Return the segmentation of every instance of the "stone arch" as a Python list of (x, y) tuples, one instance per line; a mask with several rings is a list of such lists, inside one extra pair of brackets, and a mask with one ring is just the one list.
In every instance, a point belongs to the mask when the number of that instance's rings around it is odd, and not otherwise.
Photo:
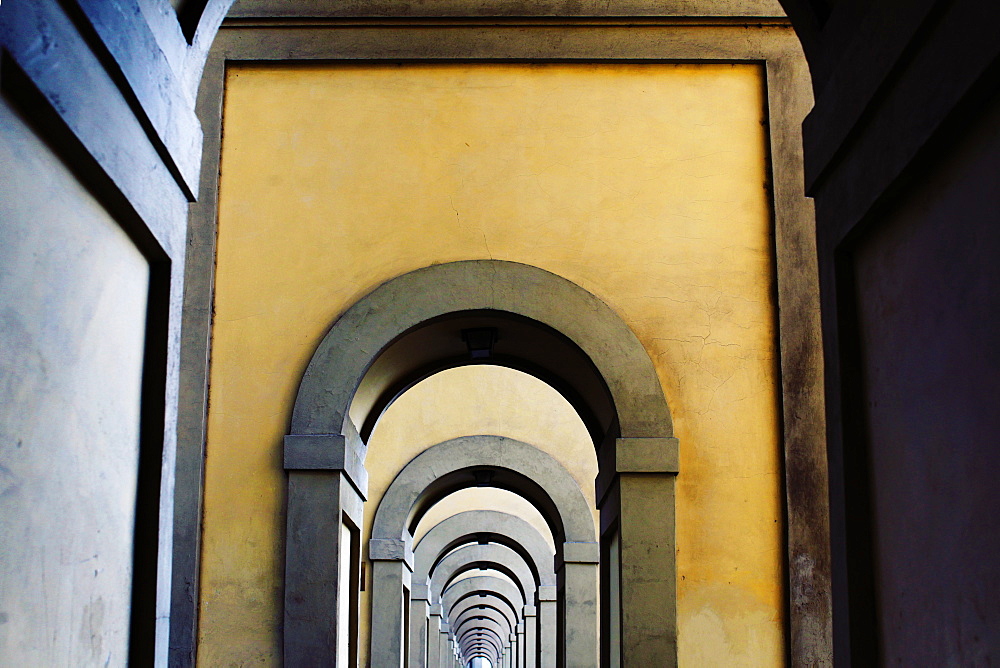
[(504, 616), (485, 609), (482, 614), (466, 616), (462, 621), (457, 620), (453, 628), (455, 635), (460, 640), (468, 635), (468, 633), (481, 628), (491, 628), (496, 631), (499, 637), (508, 637), (515, 627), (511, 627)]
[[(548, 377), (585, 379), (583, 395), (569, 400), (586, 404), (593, 415), (610, 417), (622, 437), (672, 437), (672, 419), (652, 362), (634, 333), (603, 301), (571, 282), (536, 267), (513, 262), (489, 260), (472, 260), (436, 265), (405, 274), (379, 286), (342, 315), (320, 343), (307, 368), (297, 394), (291, 422), (292, 434), (361, 434), (360, 425), (351, 421), (351, 409), (363, 381), (368, 381), (364, 394), (375, 398), (415, 373), (410, 367), (425, 369), (418, 377), (452, 366), (453, 351), (440, 348), (438, 332), (426, 332), (422, 354), (394, 355), (374, 377), (367, 373), (389, 347), (401, 345), (424, 327), (440, 324), (442, 317), (466, 313), (473, 314), (485, 324), (506, 314), (525, 319), (525, 331), (515, 327), (514, 341), (539, 334), (528, 323), (540, 324), (565, 338), (566, 353), (549, 360), (525, 357), (532, 368)], [(368, 410), (381, 403), (373, 398), (362, 409), (360, 422), (365, 423)], [(566, 364), (579, 365), (582, 358), (590, 361), (590, 369), (566, 369)], [(601, 397), (601, 386), (609, 393)]]
[(402, 609), (403, 590), (411, 576), (406, 564), (412, 569), (412, 531), (420, 519), (421, 511), (443, 496), (462, 488), (485, 483), (521, 494), (536, 505), (549, 523), (557, 544), (557, 572), (564, 594), (561, 621), (568, 630), (579, 624), (579, 632), (564, 633), (562, 648), (565, 655), (596, 656), (596, 623), (597, 617), (596, 566), (600, 560), (591, 511), (582, 492), (570, 473), (548, 454), (526, 443), (500, 436), (465, 436), (440, 443), (425, 450), (404, 467), (386, 490), (376, 512), (369, 545), (369, 557), (373, 560), (372, 619), (371, 656), (388, 665), (399, 664), (404, 645), (396, 629), (403, 628)]
[[(433, 613), (439, 598), (432, 597), (427, 589), (430, 574), (443, 556), (461, 545), (487, 539), (493, 544), (504, 545), (518, 554), (534, 572), (539, 589), (530, 604), (523, 610), (527, 666), (534, 668), (540, 653), (553, 664), (556, 651), (556, 585), (554, 553), (538, 530), (520, 517), (492, 510), (475, 510), (458, 513), (438, 523), (423, 536), (414, 548), (414, 571), (412, 575), (410, 627), (411, 666), (421, 666), (425, 653), (422, 647), (429, 631), (423, 625), (429, 625), (433, 636), (438, 618)], [(490, 527), (488, 532), (478, 531), (483, 527)]]
[[(523, 566), (521, 586), (525, 586), (525, 578), (530, 578), (530, 573), (518, 555), (508, 548), (498, 545), (476, 545), (467, 547), (454, 552), (441, 562), (441, 567), (446, 569), (448, 560), (463, 551), (480, 552), (486, 553), (485, 558), (495, 558), (495, 552), (504, 550)], [(457, 604), (451, 609), (457, 634), (461, 631), (465, 620), (470, 616), (474, 616), (480, 611), (480, 604), (472, 599), (467, 599)], [(537, 637), (538, 629), (532, 629), (529, 633), (527, 619), (523, 614), (509, 619), (511, 641), (517, 640), (519, 646), (524, 643), (526, 635), (530, 633), (533, 637)], [(531, 590), (530, 595), (525, 597), (526, 605), (521, 609), (526, 612), (535, 597), (535, 591)], [(555, 635), (556, 629), (545, 629), (543, 635)], [(476, 565), (476, 555), (470, 565)], [(495, 568), (498, 564), (490, 563)]]
[[(516, 636), (520, 624), (518, 618), (512, 619), (502, 612), (490, 609), (480, 610), (477, 605), (465, 606), (464, 612), (458, 612), (464, 603), (480, 599), (484, 590), (480, 590), (479, 595), (466, 596), (452, 606), (449, 616), (449, 625), (460, 648), (465, 644), (473, 633), (484, 631), (493, 631), (501, 643), (502, 648), (508, 647), (512, 638)], [(487, 585), (492, 588), (504, 581), (486, 575), (481, 580), (492, 583)]]
[[(231, 7), (233, 0), (194, 0), (194, 11), (198, 22), (196, 35), (189, 51), (184, 59), (185, 80), (188, 84), (187, 91), (190, 99), (195, 99), (198, 81), (212, 42), (224, 17)], [(794, 25), (795, 31), (814, 67), (819, 69), (823, 64), (819, 47), (820, 28), (830, 11), (831, 2), (820, 2), (813, 0), (779, 0)], [(179, 563), (178, 555), (183, 554), (184, 543), (180, 549), (175, 550), (175, 563), (173, 571), (175, 575), (175, 599), (180, 602), (174, 604), (174, 608), (182, 608), (180, 613), (175, 610), (172, 615), (172, 620), (184, 619), (183, 624), (192, 625), (186, 620), (195, 618), (196, 612), (187, 613), (183, 618), (181, 614), (185, 606), (197, 609), (197, 597), (191, 597), (191, 581), (195, 582), (194, 592), (198, 589), (196, 576), (191, 576), (186, 580), (181, 580), (177, 573), (186, 573)], [(303, 3), (290, 1), (281, 3), (277, 12), (278, 3), (265, 3), (260, 13), (265, 14), (294, 12), (293, 8)], [(789, 513), (793, 519), (800, 515), (810, 520), (812, 525), (822, 527), (822, 522), (811, 521), (817, 515), (815, 508), (825, 508), (824, 504), (815, 504), (797, 512)], [(807, 550), (800, 555), (803, 563), (813, 564), (813, 560), (806, 557), (817, 554), (821, 555), (826, 553), (817, 547), (815, 551)], [(200, 493), (197, 485), (182, 495), (178, 491), (178, 498), (186, 496), (194, 498)], [(797, 579), (793, 584), (809, 589), (808, 585), (814, 584), (814, 580), (802, 578), (800, 583)], [(214, 211), (211, 198), (211, 188), (208, 188), (207, 205), (204, 209)], [(278, 58), (302, 58), (302, 55), (289, 53), (274, 56)], [(194, 515), (190, 523), (197, 528), (198, 516)], [(194, 452), (194, 462), (200, 459), (200, 449)], [(470, 12), (481, 12), (483, 8), (476, 6)], [(204, 414), (204, 402), (196, 409)], [(212, 257), (209, 253), (207, 262), (210, 269), (212, 261)], [(815, 82), (817, 87), (825, 79), (819, 78)], [(823, 596), (816, 596), (821, 608)], [(179, 622), (173, 621), (171, 626), (182, 626)], [(175, 645), (172, 631), (171, 640), (171, 648)], [(194, 562), (193, 571), (197, 573), (197, 562)], [(185, 644), (184, 649), (190, 653), (190, 647)], [(205, 172), (218, 171), (213, 169), (206, 169)], [(191, 260), (193, 266), (201, 265)], [(197, 553), (197, 550), (187, 550), (191, 553)], [(207, 132), (212, 132), (210, 123)], [(213, 105), (209, 104), (205, 107), (211, 109)], [(812, 507), (812, 513), (805, 512)], [(193, 528), (189, 533), (197, 533)], [(810, 470), (815, 478), (815, 471)], [(212, 143), (206, 145), (211, 149)], [(195, 287), (195, 292), (201, 288)], [(176, 539), (179, 544), (182, 539)], [(808, 573), (814, 570), (810, 567)], [(853, 22), (855, 17), (848, 20)], [(263, 6), (255, 2), (258, 7)], [(779, 264), (783, 261), (779, 257)], [(207, 162), (210, 167), (213, 163)], [(206, 334), (207, 330), (201, 333)]]
[(498, 662), (502, 653), (502, 648), (498, 646), (499, 640), (491, 633), (485, 633), (477, 638), (475, 642), (470, 642), (468, 646), (465, 650), (467, 660), (471, 660), (474, 656), (480, 655)]
[(484, 637), (484, 632), (491, 632), (503, 641), (503, 651), (512, 652), (516, 649), (517, 636), (516, 629), (508, 631), (504, 628), (497, 628), (492, 620), (486, 619), (478, 621), (472, 621), (467, 628), (459, 632), (457, 639), (460, 655), (467, 659), (470, 647), (475, 646), (478, 640)]
[[(478, 485), (502, 488), (519, 494), (535, 504), (551, 527), (557, 542), (557, 556), (560, 551), (559, 543), (590, 543), (595, 541), (592, 513), (583, 494), (572, 475), (553, 457), (529, 444), (502, 436), (477, 435), (460, 437), (431, 446), (408, 463), (396, 477), (385, 492), (376, 512), (372, 532), (372, 540), (412, 540), (412, 532), (424, 511), (439, 499), (457, 490)], [(536, 480), (545, 480), (543, 487)], [(483, 474), (489, 474), (484, 483)]]
[[(455, 583), (443, 593), (441, 606), (443, 618), (450, 624), (469, 607), (473, 607), (483, 601), (488, 603), (495, 600), (499, 603), (497, 607), (512, 611), (516, 629), (512, 634), (517, 633), (519, 637), (535, 625), (536, 617), (533, 606), (525, 605), (518, 607), (518, 589), (504, 580), (491, 576), (476, 576)], [(538, 665), (534, 657), (537, 652), (536, 632), (532, 631), (527, 637), (531, 648), (532, 659), (528, 666)], [(545, 661), (542, 665), (555, 666), (555, 653), (553, 645), (549, 645)], [(549, 625), (555, 627), (554, 616)]]
[(460, 624), (468, 615), (477, 615), (477, 610), (484, 609), (489, 609), (502, 616), (508, 621), (508, 625), (512, 628), (516, 627), (517, 620), (503, 605), (494, 605), (495, 601), (490, 601), (488, 596), (485, 601), (477, 596), (473, 598), (467, 598), (460, 602), (456, 603), (452, 610), (452, 614), (456, 621), (456, 625)]
[[(635, 613), (622, 609), (629, 642), (639, 644), (670, 663), (676, 658), (673, 492), (678, 456), (670, 413), (652, 361), (638, 338), (608, 305), (574, 283), (536, 267), (507, 261), (471, 260), (437, 265), (414, 271), (384, 283), (347, 310), (333, 325), (312, 357), (299, 387), (283, 454), (288, 483), (285, 595), (285, 656), (309, 665), (335, 653), (335, 638), (325, 630), (335, 626), (339, 587), (358, 588), (356, 580), (341, 584), (335, 563), (346, 554), (358, 555), (357, 545), (341, 545), (340, 532), (313, 528), (319, 518), (347, 516), (350, 508), (359, 511), (367, 495), (366, 436), (378, 414), (405, 388), (439, 370), (469, 363), (503, 364), (524, 370), (548, 382), (572, 403), (586, 423), (597, 449), (599, 473), (595, 482), (602, 526), (617, 534), (620, 526), (634, 528), (617, 541), (622, 574), (613, 606), (634, 605)], [(536, 493), (557, 537), (557, 559), (562, 577), (585, 582), (584, 570), (600, 561), (593, 536), (581, 540), (583, 526), (560, 526), (552, 499)], [(374, 568), (398, 559), (412, 569), (412, 550), (403, 533), (373, 534)], [(573, 664), (592, 665), (598, 658), (577, 642), (559, 649), (584, 653), (563, 658)], [(565, 628), (564, 638), (594, 638), (598, 633), (587, 618), (579, 629)], [(417, 504), (401, 523), (409, 529), (424, 509)], [(664, 521), (652, 527), (647, 522), (650, 504)], [(401, 572), (389, 581), (402, 582), (410, 574)], [(610, 534), (600, 536), (605, 547), (613, 543)], [(455, 476), (475, 476), (471, 469)], [(333, 561), (316, 555), (339, 555)], [(658, 614), (648, 615), (651, 604)]]
[(509, 577), (519, 586), (526, 601), (533, 600), (537, 584), (531, 571), (521, 556), (512, 549), (504, 545), (497, 544), (477, 545), (465, 546), (452, 552), (439, 562), (431, 576), (431, 595), (438, 589), (442, 590), (448, 587), (455, 578), (471, 570), (488, 566), (503, 573)]
[(464, 600), (481, 594), (492, 595), (506, 604), (516, 617), (520, 616), (519, 612), (525, 603), (516, 587), (505, 581), (498, 578), (487, 576), (477, 576), (459, 581), (442, 594), (442, 614), (445, 619), (450, 619), (452, 611), (457, 604)]
[(500, 644), (501, 640), (491, 629), (483, 629), (481, 636), (473, 642), (459, 643), (460, 651), (467, 652), (471, 655), (470, 648), (481, 648), (485, 650), (488, 647), (492, 652), (494, 656), (499, 656), (503, 650), (503, 646)]
[[(498, 511), (484, 510), (475, 510), (458, 513), (438, 523), (421, 538), (414, 548), (414, 561), (413, 582), (426, 583), (431, 572), (441, 557), (460, 545), (484, 538), (507, 546), (519, 553), (533, 571), (539, 585), (556, 585), (552, 560), (554, 555), (542, 535), (530, 524), (519, 517)], [(483, 527), (489, 527), (489, 531), (479, 531)]]

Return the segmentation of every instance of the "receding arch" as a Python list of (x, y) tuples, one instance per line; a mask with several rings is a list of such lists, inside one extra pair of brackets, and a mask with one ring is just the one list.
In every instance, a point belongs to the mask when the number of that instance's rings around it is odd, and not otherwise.
[(471, 649), (480, 648), (484, 649), (489, 648), (498, 658), (503, 650), (503, 646), (499, 637), (491, 629), (484, 629), (479, 637), (458, 644), (461, 650), (467, 652)]
[(526, 601), (532, 601), (537, 584), (531, 571), (521, 556), (505, 545), (496, 544), (478, 545), (480, 544), (465, 546), (452, 552), (442, 559), (431, 575), (432, 593), (438, 586), (442, 590), (448, 587), (455, 578), (473, 569), (481, 569), (485, 566), (499, 571), (509, 576), (521, 590)]
[[(464, 580), (460, 580), (444, 591), (441, 597), (441, 604), (442, 616), (451, 626), (456, 635), (462, 630), (455, 627), (456, 615), (460, 604), (471, 599), (475, 601), (492, 597), (502, 602), (511, 610), (513, 619), (518, 620), (522, 618), (521, 614), (527, 601), (520, 598), (520, 593), (515, 586), (505, 580), (487, 575), (468, 578)], [(503, 644), (507, 645), (507, 636), (502, 636)]]
[[(440, 600), (441, 587), (447, 588), (448, 582), (437, 582), (434, 588), (427, 587), (436, 566), (453, 554), (471, 547), (504, 547), (523, 560), (531, 572), (536, 586), (542, 586), (553, 592), (556, 587), (554, 552), (536, 527), (517, 516), (493, 510), (462, 511), (440, 522), (427, 531), (414, 548), (414, 570), (411, 577), (410, 646), (410, 666), (423, 666), (424, 656), (423, 643), (429, 628), (434, 630), (430, 611)], [(554, 613), (547, 615), (549, 622), (545, 628), (538, 628), (536, 614), (532, 612), (525, 629), (535, 643), (540, 634), (545, 647), (554, 647), (556, 633)], [(455, 606), (457, 615), (465, 608), (486, 602), (493, 605), (492, 597), (466, 599)], [(531, 611), (535, 610), (535, 591), (530, 599)], [(514, 616), (503, 603), (496, 601), (509, 615)], [(488, 545), (480, 545), (481, 541), (489, 541)], [(490, 531), (481, 531), (486, 526)]]
[(511, 632), (490, 619), (485, 618), (473, 623), (465, 630), (457, 633), (456, 640), (461, 654), (466, 654), (471, 646), (475, 645), (483, 638), (494, 638), (497, 649), (500, 653), (508, 646)]
[[(487, 510), (461, 511), (437, 524), (423, 536), (414, 549), (414, 561), (413, 582), (426, 583), (431, 572), (444, 555), (459, 546), (469, 542), (484, 540), (506, 545), (522, 556), (533, 571), (539, 585), (556, 585), (553, 562), (554, 555), (542, 535), (530, 524), (519, 517), (498, 511)], [(483, 531), (484, 526), (490, 530)]]
[(376, 512), (372, 532), (372, 539), (412, 540), (412, 531), (424, 510), (437, 500), (456, 490), (477, 485), (498, 487), (518, 493), (533, 502), (543, 514), (557, 539), (557, 551), (559, 542), (594, 542), (596, 538), (591, 511), (582, 492), (570, 473), (550, 455), (526, 443), (502, 436), (477, 435), (460, 437), (432, 446), (410, 461), (396, 477), (385, 492)]
[(470, 659), (478, 653), (489, 658), (495, 658), (499, 660), (503, 650), (499, 639), (491, 633), (485, 633), (466, 645), (465, 649), (460, 648), (460, 652), (467, 654)]
[(455, 623), (454, 630), (455, 635), (460, 639), (464, 638), (471, 632), (481, 629), (488, 628), (493, 630), (497, 633), (498, 637), (509, 637), (516, 627), (512, 628), (507, 624), (507, 620), (501, 615), (487, 611), (483, 611), (483, 614), (469, 616), (462, 620)]
[[(319, 345), (304, 374), (293, 409), (291, 433), (359, 435), (370, 411), (390, 387), (402, 392), (404, 378), (413, 382), (437, 370), (454, 366), (455, 336), (468, 364), (469, 353), (461, 338), (462, 322), (453, 323), (449, 335), (424, 332), (423, 354), (398, 354), (399, 364), (384, 364), (366, 384), (367, 405), (355, 413), (363, 424), (347, 424), (359, 388), (380, 355), (392, 345), (401, 346), (405, 336), (420, 336), (422, 327), (438, 326), (445, 318), (471, 314), (469, 324), (486, 329), (509, 313), (522, 327), (511, 325), (510, 355), (550, 380), (566, 378), (566, 387), (575, 387), (578, 396), (568, 397), (601, 421), (606, 433), (634, 438), (673, 436), (672, 419), (651, 359), (634, 333), (603, 301), (573, 283), (542, 269), (518, 263), (492, 260), (468, 260), (419, 269), (382, 284), (341, 315)], [(541, 360), (531, 354), (540, 338), (564, 336), (562, 354), (552, 355), (555, 345), (546, 345)], [(590, 365), (580, 365), (581, 359), (589, 359)], [(532, 329), (530, 323), (537, 323), (542, 327)], [(526, 340), (527, 348), (515, 344)]]
[(474, 597), (491, 595), (504, 603), (511, 611), (515, 618), (519, 618), (525, 602), (514, 585), (497, 578), (486, 576), (477, 576), (456, 582), (442, 594), (442, 615), (445, 620), (451, 620), (453, 610), (457, 604), (466, 599)]
[(478, 597), (474, 598), (468, 598), (456, 604), (452, 610), (452, 614), (455, 620), (456, 629), (469, 616), (474, 616), (478, 614), (480, 610), (491, 610), (496, 614), (503, 616), (507, 621), (510, 628), (515, 628), (518, 622), (499, 601), (491, 601), (488, 596), (485, 600)]
[[(494, 629), (500, 637), (509, 636), (517, 626), (511, 627), (506, 618), (502, 615), (489, 610), (485, 610), (478, 614), (474, 614), (468, 615), (460, 620), (456, 620), (453, 626), (453, 631), (458, 638), (464, 638), (469, 632), (479, 628), (489, 627)], [(487, 626), (484, 622), (490, 622), (492, 626)]]
[[(678, 455), (670, 413), (652, 361), (638, 338), (609, 306), (582, 288), (541, 268), (505, 261), (471, 260), (426, 267), (385, 282), (342, 314), (323, 339), (309, 363), (298, 390), (284, 452), (285, 468), (289, 473), (285, 592), (285, 654), (305, 657), (330, 650), (325, 628), (335, 624), (338, 577), (331, 562), (323, 573), (298, 566), (315, 562), (314, 554), (344, 554), (346, 549), (332, 533), (305, 530), (318, 517), (340, 517), (352, 503), (359, 507), (367, 493), (365, 431), (391, 398), (409, 384), (438, 370), (457, 365), (456, 346), (465, 363), (500, 361), (537, 375), (563, 393), (587, 422), (596, 448), (599, 467), (596, 497), (604, 528), (646, 523), (642, 503), (654, 502), (664, 513), (662, 524), (621, 539), (622, 597), (610, 604), (635, 600), (636, 613), (652, 601), (660, 611), (656, 619), (625, 613), (639, 642), (657, 656), (675, 657), (675, 571), (673, 494)], [(536, 484), (546, 478), (504, 463), (501, 451), (492, 465), (473, 462), (444, 476), (429, 476), (422, 488), (382, 501), (407, 505), (407, 515), (394, 513), (394, 524), (376, 522), (368, 548), (374, 571), (393, 570), (393, 576), (374, 579), (372, 599), (402, 596), (393, 583), (403, 582), (412, 572), (412, 530), (425, 508), (445, 492), (474, 484), (482, 466), (496, 487), (521, 490), (545, 515), (556, 538), (557, 573), (578, 593), (566, 597), (597, 613), (597, 590), (589, 572), (600, 560), (592, 516), (558, 512), (564, 497)], [(596, 661), (596, 651), (580, 643), (599, 634), (589, 615), (560, 617), (567, 626), (560, 652), (566, 661), (589, 665)], [(388, 629), (401, 629), (400, 605), (372, 617)], [(385, 636), (378, 652), (399, 657), (403, 652), (402, 639)], [(315, 470), (335, 471), (336, 488), (317, 489)], [(626, 505), (623, 500), (634, 496), (645, 501)], [(639, 514), (625, 518), (622, 508)]]
[[(561, 619), (565, 626), (580, 625), (580, 632), (563, 634), (562, 652), (596, 657), (596, 634), (598, 610), (596, 584), (599, 553), (592, 512), (573, 476), (553, 457), (529, 444), (506, 437), (477, 435), (456, 438), (432, 446), (410, 461), (397, 475), (384, 494), (376, 512), (369, 542), (369, 555), (373, 562), (372, 607), (381, 613), (372, 619), (371, 652), (387, 665), (398, 663), (405, 648), (396, 631), (404, 625), (401, 616), (404, 579), (411, 575), (413, 568), (405, 569), (400, 563), (412, 564), (411, 533), (419, 520), (421, 509), (429, 506), (430, 502), (460, 488), (484, 484), (514, 491), (529, 499), (542, 513), (556, 538), (557, 577), (561, 578), (564, 604)], [(530, 603), (521, 595), (521, 606)]]

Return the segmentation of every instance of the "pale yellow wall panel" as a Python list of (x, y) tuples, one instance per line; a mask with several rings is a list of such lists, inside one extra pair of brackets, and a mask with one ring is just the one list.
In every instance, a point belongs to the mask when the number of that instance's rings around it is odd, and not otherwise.
[[(301, 373), (326, 329), (343, 310), (385, 280), (433, 263), (492, 257), (535, 265), (575, 282), (607, 302), (637, 334), (657, 366), (682, 447), (677, 502), (680, 658), (683, 665), (700, 666), (707, 652), (736, 664), (774, 665), (783, 657), (782, 542), (770, 212), (768, 202), (761, 68), (750, 65), (551, 65), (232, 67), (227, 79), (207, 459), (200, 657), (208, 665), (248, 662), (279, 662), (283, 484), (279, 449)], [(706, 619), (715, 623), (712, 648), (703, 645)]]

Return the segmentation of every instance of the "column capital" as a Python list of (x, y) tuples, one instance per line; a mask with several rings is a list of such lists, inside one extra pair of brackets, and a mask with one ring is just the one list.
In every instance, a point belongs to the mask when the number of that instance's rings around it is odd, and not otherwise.
[(412, 573), (414, 560), (412, 549), (407, 543), (400, 539), (384, 538), (373, 538), (369, 540), (369, 558), (373, 561), (403, 561)]
[(617, 438), (616, 443), (615, 463), (617, 473), (668, 473), (677, 474), (679, 470), (679, 443), (676, 437), (659, 437), (657, 438)]
[[(585, 563), (596, 564), (600, 562), (600, 547), (598, 543), (594, 542), (564, 542), (562, 548), (562, 563)], [(557, 569), (560, 564), (557, 556)]]
[(283, 453), (283, 466), (285, 470), (322, 470), (342, 472), (363, 499), (367, 500), (368, 475), (364, 465), (364, 454), (360, 451), (357, 443), (338, 434), (290, 434), (284, 436)]
[(537, 592), (538, 600), (541, 602), (557, 601), (557, 590), (556, 586), (548, 585), (543, 585), (538, 587)]

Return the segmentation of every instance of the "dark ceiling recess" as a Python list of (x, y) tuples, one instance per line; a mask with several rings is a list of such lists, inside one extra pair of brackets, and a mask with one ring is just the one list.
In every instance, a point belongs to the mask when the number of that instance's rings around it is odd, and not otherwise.
[(487, 364), (511, 368), (533, 375), (560, 392), (576, 410), (598, 445), (615, 426), (615, 408), (609, 391), (593, 362), (573, 341), (544, 324), (515, 314), (491, 310), (454, 312), (425, 322), (405, 332), (384, 348), (369, 369), (357, 390), (350, 412), (366, 443), (380, 416), (396, 398), (417, 383), (441, 371), (466, 365)]
[(461, 338), (466, 344), (470, 360), (484, 361), (492, 359), (493, 355), (493, 348), (497, 338), (497, 328), (475, 328), (461, 330)]
[(476, 487), (487, 487), (492, 486), (494, 471), (491, 469), (480, 469), (474, 471), (475, 483)]

